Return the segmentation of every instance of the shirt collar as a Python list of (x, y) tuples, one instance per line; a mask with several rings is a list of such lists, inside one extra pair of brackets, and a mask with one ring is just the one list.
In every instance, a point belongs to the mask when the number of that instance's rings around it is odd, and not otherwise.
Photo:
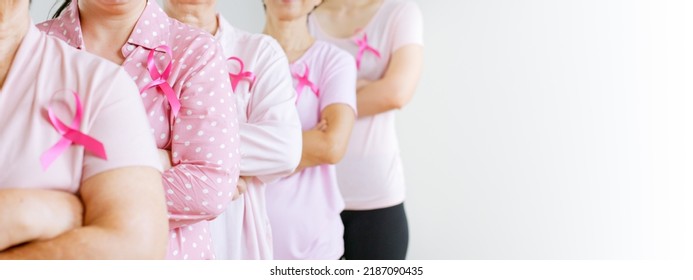
[(170, 45), (170, 31), (171, 23), (168, 16), (160, 7), (157, 1), (148, 1), (146, 6), (142, 14), (138, 20), (127, 42), (129, 44), (143, 47), (149, 49), (154, 49), (159, 46), (164, 45)]
[(234, 31), (233, 30), (233, 29), (229, 22), (219, 13), (218, 12), (216, 16), (217, 18), (218, 24), (218, 28), (216, 34), (214, 34), (214, 38), (218, 39), (222, 38), (226, 33)]
[(60, 14), (56, 19), (56, 24), (60, 24), (63, 28), (64, 26), (65, 33), (62, 35), (65, 36), (65, 42), (74, 47), (80, 49), (84, 49), (84, 44), (82, 34), (81, 25), (79, 17), (79, 11), (77, 1), (72, 1), (65, 11)]
[[(162, 10), (156, 1), (147, 1), (146, 5), (126, 43), (122, 49), (123, 55), (127, 57), (134, 48), (128, 48), (128, 45), (139, 46), (149, 49), (154, 49), (159, 46), (169, 44), (170, 25), (169, 18), (166, 13)], [(65, 25), (66, 34), (64, 34), (67, 43), (75, 48), (84, 49), (84, 45), (77, 1), (76, 0), (71, 2), (66, 11), (60, 14), (57, 19), (60, 24)]]

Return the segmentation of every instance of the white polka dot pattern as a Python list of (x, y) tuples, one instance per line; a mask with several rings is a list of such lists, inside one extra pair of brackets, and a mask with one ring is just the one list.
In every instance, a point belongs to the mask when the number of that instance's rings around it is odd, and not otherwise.
[[(140, 88), (152, 80), (146, 68), (148, 52), (163, 42), (176, 42), (180, 44), (170, 46), (173, 50), (173, 68), (168, 81), (181, 100), (181, 109), (177, 119), (172, 120), (168, 103), (158, 88), (151, 88), (141, 95), (158, 147), (172, 151), (173, 168), (166, 171), (162, 175), (166, 195), (171, 229), (167, 259), (214, 259), (207, 222), (222, 213), (231, 200), (229, 196), (217, 196), (216, 193), (229, 193), (235, 190), (240, 168), (238, 152), (239, 144), (237, 109), (232, 95), (226, 67), (220, 47), (209, 34), (168, 18), (155, 1), (149, 1), (130, 38), (121, 50), (126, 59), (123, 66)], [(48, 32), (76, 47), (84, 49), (78, 13), (75, 2), (58, 18), (37, 26), (42, 30)], [(164, 53), (158, 53), (153, 61), (160, 70), (170, 62)]]

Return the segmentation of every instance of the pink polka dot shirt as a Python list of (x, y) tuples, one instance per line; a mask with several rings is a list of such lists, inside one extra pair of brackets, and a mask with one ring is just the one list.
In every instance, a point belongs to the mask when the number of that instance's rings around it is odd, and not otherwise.
[[(173, 117), (170, 102), (159, 87), (151, 87), (140, 93), (157, 147), (171, 152), (173, 167), (162, 174), (169, 212), (170, 235), (167, 259), (214, 259), (208, 221), (223, 213), (235, 192), (239, 173), (239, 142), (237, 108), (231, 89), (226, 62), (220, 47), (212, 36), (201, 30), (193, 28), (168, 17), (155, 1), (149, 1), (126, 43), (121, 49), (125, 60), (122, 66), (142, 91), (155, 77), (147, 68), (148, 56), (151, 50), (156, 50), (153, 60), (159, 74), (171, 63), (172, 67), (167, 81), (180, 101), (180, 109), (177, 116)], [(58, 18), (37, 25), (41, 30), (61, 39), (76, 48), (85, 49), (82, 34), (77, 1), (73, 2)], [(164, 52), (160, 45), (169, 46), (173, 54)]]

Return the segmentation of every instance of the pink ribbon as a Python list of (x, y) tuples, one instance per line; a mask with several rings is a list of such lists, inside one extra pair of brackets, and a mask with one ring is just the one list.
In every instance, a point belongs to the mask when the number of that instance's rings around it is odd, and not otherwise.
[(63, 137), (48, 150), (42, 154), (40, 159), (43, 170), (47, 170), (54, 160), (56, 160), (67, 148), (73, 144), (82, 145), (88, 151), (103, 159), (107, 159), (106, 153), (103, 144), (97, 140), (79, 131), (79, 126), (81, 125), (83, 110), (80, 98), (75, 91), (73, 93), (76, 105), (76, 113), (71, 125), (68, 126), (58, 119), (51, 107), (48, 107), (48, 116), (51, 123), (58, 133)]
[(240, 70), (234, 74), (229, 72), (229, 75), (231, 83), (232, 89), (235, 93), (238, 85), (240, 81), (245, 80), (249, 82), (249, 90), (252, 90), (252, 87), (255, 81), (256, 77), (252, 72), (248, 71), (244, 71), (244, 63), (240, 58), (236, 57), (231, 57), (227, 59), (227, 61), (232, 60), (237, 61), (240, 65)]
[(172, 50), (167, 45), (161, 45), (156, 48), (151, 50), (148, 56), (147, 63), (147, 67), (151, 77), (152, 81), (147, 84), (141, 89), (140, 94), (144, 93), (148, 89), (156, 87), (160, 88), (163, 92), (171, 108), (173, 117), (176, 117), (180, 109), (181, 105), (179, 99), (170, 85), (167, 81), (170, 75), (172, 66), (172, 60), (170, 61), (163, 72), (159, 72), (155, 64), (154, 55), (157, 49), (162, 49), (164, 53), (168, 55), (172, 59)]
[(297, 97), (296, 102), (297, 103), (301, 96), (304, 87), (308, 86), (318, 98), (320, 97), (320, 93), (318, 87), (312, 82), (307, 78), (310, 74), (310, 70), (307, 64), (303, 64), (305, 65), (305, 70), (303, 75), (302, 76), (294, 71), (293, 76), (297, 81), (296, 89), (297, 93)]
[(364, 54), (368, 51), (372, 52), (377, 58), (381, 58), (381, 56), (380, 52), (370, 45), (369, 46), (367, 34), (364, 33), (363, 38), (361, 39), (355, 39), (355, 43), (358, 45), (359, 49), (356, 59), (357, 65), (357, 69), (360, 69), (361, 61), (363, 57)]

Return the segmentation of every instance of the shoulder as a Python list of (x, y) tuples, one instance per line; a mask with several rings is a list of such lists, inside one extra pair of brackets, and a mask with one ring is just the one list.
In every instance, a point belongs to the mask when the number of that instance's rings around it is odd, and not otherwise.
[(237, 56), (255, 57), (256, 60), (264, 60), (271, 61), (285, 57), (284, 51), (275, 39), (267, 35), (259, 33), (253, 33), (228, 25), (227, 25), (225, 30), (224, 39), (221, 46), (227, 50), (227, 53), (231, 53)]
[(409, 0), (385, 0), (385, 3), (383, 3), (383, 8), (389, 9), (391, 11), (414, 10), (420, 10), (419, 6), (418, 5), (415, 1)]
[(53, 61), (62, 65), (66, 68), (85, 75), (89, 76), (89, 73), (109, 73), (114, 74), (120, 71), (120, 66), (112, 62), (102, 58), (94, 54), (80, 50), (68, 44), (56, 36), (49, 35), (45, 33), (41, 32), (40, 36), (42, 36), (44, 44), (43, 48), (44, 50), (40, 55), (49, 56), (44, 58), (44, 60)]
[(324, 61), (324, 67), (344, 66), (355, 65), (354, 59), (352, 55), (346, 51), (328, 42), (317, 40), (315, 43), (314, 48), (316, 48), (315, 53), (316, 56)]
[(64, 41), (67, 39), (67, 34), (66, 30), (63, 30), (64, 23), (59, 19), (51, 19), (40, 23), (36, 24), (36, 27), (41, 31), (49, 35), (60, 39)]
[(169, 39), (171, 47), (174, 51), (174, 54), (185, 55), (187, 51), (188, 55), (192, 52), (208, 53), (209, 52), (213, 53), (219, 50), (218, 48), (218, 44), (213, 36), (204, 30), (185, 24), (173, 18), (168, 18), (169, 26)]
[(37, 75), (39, 80), (45, 79), (46, 83), (77, 92), (85, 101), (85, 105), (93, 110), (114, 102), (114, 100), (121, 100), (125, 98), (136, 98), (138, 90), (131, 78), (121, 66), (90, 53), (75, 48), (57, 38), (41, 33), (41, 46), (35, 46), (41, 61), (41, 69)]
[(396, 21), (401, 20), (407, 20), (412, 18), (421, 16), (421, 11), (418, 5), (415, 1), (407, 0), (385, 0), (381, 8), (382, 10), (378, 13), (381, 15), (382, 19), (387, 21), (394, 20)]

